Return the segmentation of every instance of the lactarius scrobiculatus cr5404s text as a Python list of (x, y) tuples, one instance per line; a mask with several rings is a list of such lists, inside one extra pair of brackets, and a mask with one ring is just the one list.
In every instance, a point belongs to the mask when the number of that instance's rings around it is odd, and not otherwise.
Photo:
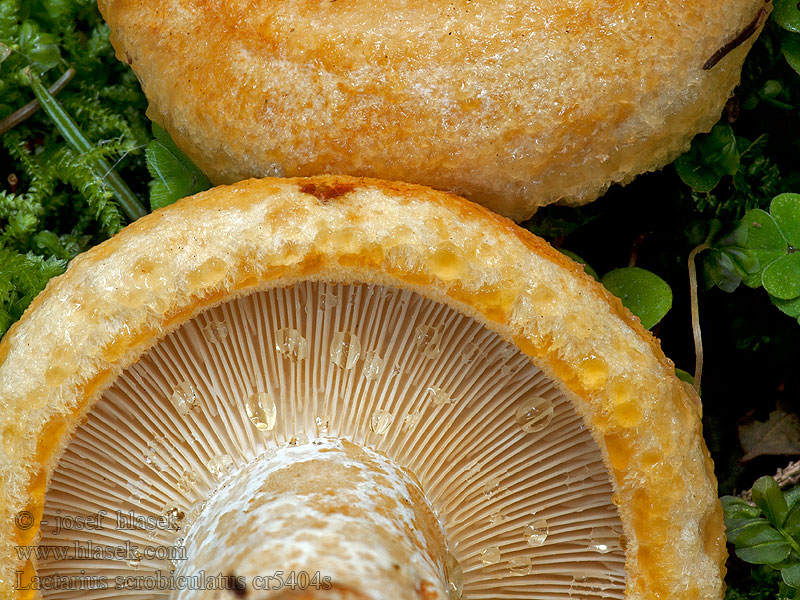
[(417, 186), (343, 177), (252, 180), (202, 193), (140, 219), (118, 235), (74, 260), (65, 274), (53, 280), (0, 344), (0, 585), (5, 598), (370, 598), (543, 598), (720, 599), (725, 537), (712, 467), (701, 436), (699, 403), (639, 321), (577, 265), (511, 222), (461, 198)]

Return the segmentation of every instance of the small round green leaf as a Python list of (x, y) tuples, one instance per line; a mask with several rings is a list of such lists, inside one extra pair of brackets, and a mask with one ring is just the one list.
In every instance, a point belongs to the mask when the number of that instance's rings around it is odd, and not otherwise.
[(787, 62), (796, 72), (800, 73), (800, 35), (793, 33), (786, 33), (781, 39), (781, 50), (784, 57)]
[(800, 296), (789, 300), (784, 300), (771, 296), (771, 299), (774, 305), (785, 314), (794, 318), (800, 317)]
[(770, 99), (774, 98), (781, 92), (783, 88), (780, 82), (776, 80), (767, 80), (764, 84), (760, 92), (763, 97)]
[(800, 563), (795, 563), (787, 567), (781, 568), (781, 576), (784, 582), (789, 586), (793, 588), (800, 588)]
[(718, 123), (712, 128), (711, 132), (702, 138), (699, 148), (702, 156), (707, 163), (714, 166), (718, 173), (722, 175), (734, 175), (738, 170), (741, 158), (736, 138), (730, 125), (723, 123)]
[(678, 175), (684, 183), (697, 192), (710, 192), (715, 188), (721, 179), (722, 175), (717, 173), (714, 168), (704, 163), (698, 151), (692, 152), (691, 151), (681, 156), (674, 162), (674, 166)]
[(800, 252), (785, 255), (769, 264), (764, 270), (762, 274), (762, 282), (764, 287), (770, 295), (782, 300), (790, 300), (800, 296)]
[(182, 198), (192, 195), (210, 188), (212, 184), (200, 170), (175, 144), (167, 132), (154, 122), (152, 126), (154, 138), (147, 147), (145, 152), (147, 168), (153, 178), (150, 184), (150, 197), (151, 209), (155, 210), (173, 203)]
[(58, 65), (61, 60), (58, 38), (53, 34), (41, 32), (38, 25), (34, 21), (26, 20), (21, 24), (19, 38), (20, 52), (33, 64), (38, 67), (39, 71), (44, 72)]
[(761, 509), (772, 524), (779, 527), (783, 525), (788, 513), (788, 506), (784, 496), (774, 478), (767, 476), (763, 476), (756, 481), (752, 489), (752, 495), (754, 503)]
[(723, 507), (725, 519), (732, 518), (758, 518), (761, 514), (761, 508), (752, 505), (742, 498), (733, 496), (724, 496), (720, 499)]
[[(785, 252), (787, 242), (783, 236), (777, 224), (771, 215), (760, 209), (752, 209), (747, 212), (743, 218), (743, 222), (748, 228), (746, 247), (753, 251), (770, 250), (774, 251)], [(767, 266), (762, 263), (762, 267)]]
[(12, 49), (2, 42), (0, 42), (0, 65), (12, 54)]
[(796, 504), (791, 509), (784, 524), (784, 530), (796, 539), (800, 539), (800, 505)]
[(757, 288), (762, 286), (761, 270), (749, 274), (743, 279), (743, 283), (747, 286), (751, 288)]
[(747, 239), (745, 243), (745, 248), (757, 263), (756, 269), (748, 272), (747, 276), (743, 278), (744, 283), (750, 287), (759, 287), (763, 285), (763, 270), (773, 262), (786, 255), (788, 244), (772, 216), (761, 209), (752, 209), (745, 214), (742, 223), (747, 229)]
[(730, 254), (712, 247), (703, 257), (702, 266), (707, 279), (710, 285), (714, 285), (727, 292), (733, 292), (741, 282), (744, 274), (738, 268)]
[(800, 486), (796, 486), (784, 492), (784, 496), (790, 509), (792, 508), (800, 502)]
[(798, 4), (796, 0), (774, 0), (773, 6), (772, 19), (781, 27), (789, 31), (800, 32), (800, 9), (798, 9)]
[(629, 267), (614, 270), (606, 274), (601, 281), (606, 288), (622, 300), (623, 305), (640, 318), (643, 326), (649, 329), (659, 322), (672, 307), (672, 291), (668, 284), (662, 279), (653, 273), (637, 267)]
[(69, 15), (70, 11), (75, 3), (68, 0), (47, 0), (46, 2), (42, 2), (50, 20), (54, 21), (65, 16)]
[(800, 250), (800, 194), (790, 193), (785, 193), (777, 196), (773, 199), (770, 208), (770, 212), (772, 216), (782, 233), (784, 238), (790, 246)]

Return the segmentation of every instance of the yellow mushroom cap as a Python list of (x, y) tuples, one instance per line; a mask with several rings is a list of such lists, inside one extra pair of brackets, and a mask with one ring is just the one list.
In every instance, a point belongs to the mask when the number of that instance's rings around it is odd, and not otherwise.
[[(226, 0), (100, 0), (99, 8), (111, 27), (116, 55), (134, 69), (150, 102), (148, 115), (167, 130), (179, 146), (218, 185), (250, 177), (343, 174), (413, 182), (457, 193), (518, 221), (531, 216), (537, 207), (559, 201), (576, 205), (594, 200), (613, 183), (627, 183), (637, 174), (660, 168), (688, 149), (692, 136), (712, 128), (739, 79), (743, 60), (772, 6), (763, 0), (664, 0), (658, 3), (628, 0), (408, 2), (404, 0), (331, 2)], [(742, 32), (752, 34), (727, 53)]]
[[(712, 465), (701, 435), (699, 401), (678, 379), (650, 333), (580, 267), (513, 223), (458, 197), (418, 186), (344, 177), (293, 179), (252, 180), (198, 194), (137, 221), (115, 237), (75, 259), (64, 275), (52, 281), (0, 345), (0, 590), (10, 598), (16, 581), (29, 581), (36, 564), (19, 560), (15, 548), (40, 542), (42, 514), (51, 514), (64, 494), (81, 495), (64, 482), (88, 467), (76, 461), (97, 423), (112, 423), (125, 441), (138, 432), (163, 428), (162, 436), (177, 436), (183, 429), (178, 402), (162, 392), (131, 393), (136, 378), (178, 386), (183, 382), (163, 356), (164, 349), (184, 347), (182, 364), (199, 378), (206, 371), (227, 372), (232, 384), (208, 401), (197, 418), (209, 423), (231, 423), (227, 439), (236, 438), (234, 424), (253, 422), (244, 403), (255, 385), (280, 381), (299, 345), (286, 342), (280, 315), (295, 314), (309, 354), (335, 379), (315, 379), (307, 365), (292, 374), (293, 421), (280, 416), (274, 429), (280, 449), (299, 431), (314, 432), (322, 405), (311, 404), (308, 393), (322, 386), (326, 393), (347, 380), (369, 391), (366, 360), (318, 341), (365, 315), (382, 315), (385, 330), (398, 321), (386, 307), (404, 301), (418, 317), (381, 345), (382, 359), (392, 347), (404, 373), (404, 392), (385, 395), (348, 390), (336, 396), (340, 411), (331, 415), (331, 435), (373, 447), (418, 477), (448, 536), (460, 540), (451, 551), (464, 566), (466, 597), (491, 594), (495, 549), (482, 537), (505, 523), (459, 525), (450, 519), (455, 507), (480, 513), (501, 505), (517, 538), (500, 543), (498, 550), (516, 558), (522, 534), (538, 535), (529, 502), (549, 518), (554, 542), (574, 543), (558, 487), (581, 462), (572, 448), (593, 447), (604, 477), (592, 486), (614, 511), (602, 523), (619, 522), (623, 542), (607, 557), (610, 589), (586, 593), (629, 598), (721, 598), (723, 588), (724, 534)], [(239, 382), (208, 347), (196, 351), (185, 344), (228, 317), (231, 342), (244, 340), (243, 351), (224, 345), (231, 364), (245, 364), (257, 337), (264, 349), (283, 347), (264, 359), (264, 380)], [(466, 351), (469, 340), (486, 340), (490, 350), (483, 366), (434, 366), (439, 355), (426, 359), (424, 346), (437, 336), (426, 319), (439, 313), (456, 323), (436, 346), (443, 357)], [(526, 389), (552, 401), (557, 429), (522, 435), (516, 414)], [(512, 592), (516, 598), (536, 597), (535, 577), (543, 576), (556, 594), (567, 594), (571, 584), (546, 567), (566, 559), (534, 551), (531, 584)], [(554, 480), (536, 489), (538, 457), (551, 446), (561, 462)], [(116, 424), (105, 416), (112, 407), (140, 405), (159, 417)], [(487, 445), (483, 455), (472, 457), (476, 436), (490, 438), (496, 430), (498, 439), (513, 439), (515, 452)], [(254, 437), (254, 429), (244, 438), (240, 467), (272, 441)], [(425, 408), (413, 434), (403, 433), (398, 421), (413, 404)], [(145, 458), (114, 449), (113, 436), (97, 455), (117, 456), (132, 469)], [(344, 295), (355, 300), (336, 307), (333, 322), (320, 304), (325, 294)], [(242, 322), (248, 304), (277, 320), (246, 327)], [(430, 398), (434, 380), (457, 401)], [(462, 475), (470, 470), (479, 461), (477, 490)], [(210, 473), (220, 470), (220, 456), (204, 456)], [(561, 438), (581, 438), (580, 446), (557, 446)], [(506, 498), (491, 497), (498, 483), (509, 491)], [(440, 465), (420, 462), (425, 449)], [(584, 548), (569, 556), (589, 560)], [(460, 377), (471, 384), (446, 388)], [(187, 358), (203, 352), (207, 363)], [(474, 387), (486, 379), (495, 387)]]

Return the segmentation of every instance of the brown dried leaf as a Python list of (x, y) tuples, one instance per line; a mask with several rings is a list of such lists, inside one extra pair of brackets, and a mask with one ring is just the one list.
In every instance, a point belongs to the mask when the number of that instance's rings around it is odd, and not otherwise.
[(746, 462), (763, 455), (789, 455), (800, 454), (800, 419), (796, 414), (787, 412), (780, 407), (771, 413), (766, 422), (758, 421), (751, 417), (746, 417), (740, 422), (738, 428), (740, 442), (745, 454), (741, 461)]

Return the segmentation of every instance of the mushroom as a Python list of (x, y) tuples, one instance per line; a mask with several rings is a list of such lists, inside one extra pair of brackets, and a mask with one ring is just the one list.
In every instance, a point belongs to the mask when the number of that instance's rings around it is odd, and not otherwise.
[(628, 183), (637, 175), (667, 165), (688, 149), (693, 135), (711, 130), (739, 80), (744, 59), (773, 5), (766, 0), (663, 0), (655, 6), (640, 2), (515, 0), (471, 2), (461, 0), (316, 2), (255, 0), (98, 0), (118, 56), (135, 71), (149, 100), (148, 115), (167, 130), (177, 144), (217, 185), (249, 177), (345, 174), (411, 182), (453, 191), (516, 220), (528, 219), (538, 207), (555, 202), (582, 204), (596, 199), (613, 183)]
[(52, 282), (0, 344), (0, 547), (0, 590), (8, 598), (499, 598), (720, 598), (723, 589), (724, 537), (713, 469), (701, 436), (699, 405), (651, 336), (621, 304), (568, 259), (513, 223), (453, 195), (411, 185), (344, 177), (252, 180), (204, 192), (139, 220), (117, 236), (75, 259), (65, 274)]

